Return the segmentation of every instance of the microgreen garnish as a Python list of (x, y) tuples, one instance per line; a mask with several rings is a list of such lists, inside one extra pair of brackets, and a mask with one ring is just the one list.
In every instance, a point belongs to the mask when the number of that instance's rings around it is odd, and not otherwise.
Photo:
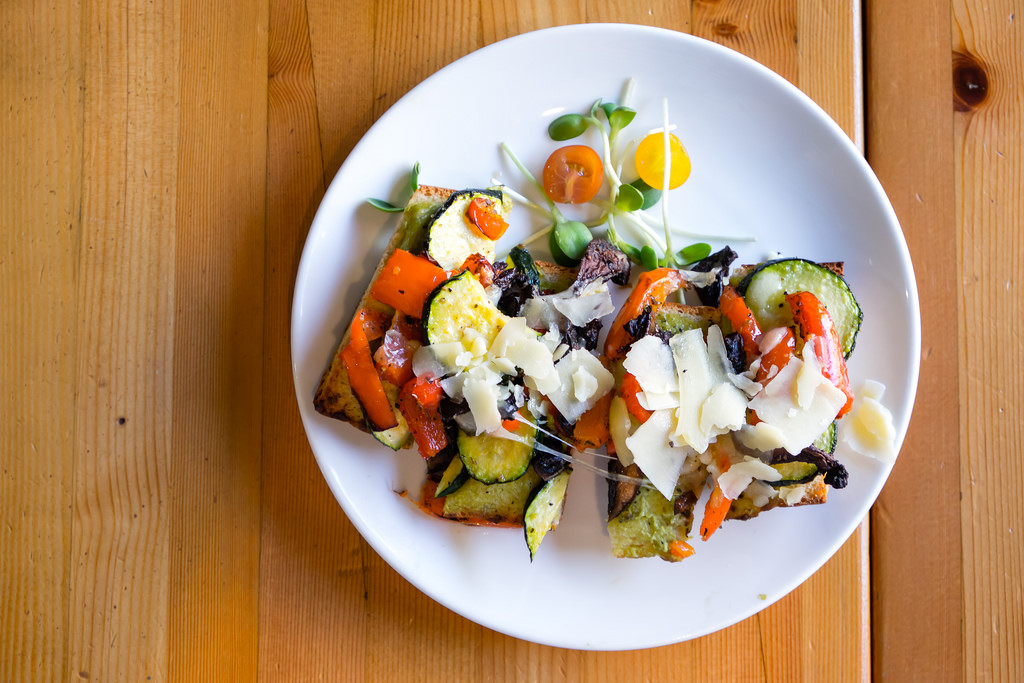
[[(403, 211), (405, 203), (407, 203), (408, 197), (401, 205), (394, 204), (386, 200), (375, 198), (367, 198), (367, 203), (379, 210), (390, 213), (398, 213)], [(410, 196), (418, 190), (418, 178), (420, 170), (419, 162), (416, 162), (411, 169), (407, 185)]]
[[(703, 241), (693, 243), (677, 251), (673, 246), (672, 233), (687, 237), (739, 241), (750, 238), (719, 235), (703, 235), (676, 229), (668, 224), (667, 196), (669, 170), (675, 167), (669, 152), (669, 132), (667, 100), (663, 104), (663, 128), (655, 133), (664, 140), (664, 159), (670, 160), (663, 172), (657, 172), (662, 187), (653, 187), (641, 178), (625, 183), (620, 175), (627, 155), (637, 145), (637, 138), (622, 144), (620, 134), (633, 122), (637, 112), (628, 105), (634, 83), (631, 78), (625, 85), (621, 103), (596, 100), (586, 113), (565, 113), (552, 120), (548, 127), (548, 135), (553, 141), (562, 142), (577, 138), (591, 131), (599, 137), (599, 144), (595, 146), (600, 156), (607, 190), (606, 196), (589, 201), (601, 210), (599, 217), (586, 223), (567, 219), (545, 192), (544, 188), (515, 156), (507, 144), (502, 143), (501, 148), (523, 174), (540, 192), (547, 206), (542, 206), (519, 196), (531, 208), (545, 215), (552, 223), (526, 241), (547, 235), (554, 259), (562, 265), (574, 265), (593, 236), (593, 229), (606, 226), (606, 238), (622, 250), (633, 261), (649, 269), (668, 266), (684, 267), (710, 254), (710, 245)], [(640, 237), (640, 245), (631, 244), (616, 228), (628, 228)], [(659, 203), (663, 204), (661, 220), (646, 212)]]

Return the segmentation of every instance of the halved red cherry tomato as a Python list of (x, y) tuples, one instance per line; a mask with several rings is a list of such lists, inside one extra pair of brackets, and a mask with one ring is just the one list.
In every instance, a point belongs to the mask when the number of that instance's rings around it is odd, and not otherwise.
[(603, 168), (600, 156), (596, 151), (586, 145), (568, 145), (555, 150), (549, 157), (544, 166), (542, 174), (542, 183), (547, 196), (556, 203), (580, 204), (591, 201), (597, 194), (603, 182)]
[[(658, 132), (647, 135), (637, 146), (634, 158), (637, 171), (643, 181), (654, 188), (661, 189), (664, 183), (665, 161), (664, 133)], [(671, 163), (671, 168), (669, 180), (669, 189), (675, 189), (684, 183), (689, 177), (691, 170), (691, 164), (690, 159), (684, 147), (675, 135), (669, 134), (669, 152)]]

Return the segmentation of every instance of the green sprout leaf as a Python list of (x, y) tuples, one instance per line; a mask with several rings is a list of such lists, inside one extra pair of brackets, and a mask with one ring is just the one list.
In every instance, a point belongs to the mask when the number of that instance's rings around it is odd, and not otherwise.
[(606, 111), (611, 131), (611, 135), (615, 135), (620, 131), (631, 123), (636, 115), (636, 111), (630, 108), (622, 106), (616, 106), (610, 113)]
[(695, 243), (685, 247), (676, 254), (676, 260), (682, 264), (690, 264), (705, 258), (711, 254), (711, 244), (703, 243)]
[(418, 190), (418, 178), (420, 171), (420, 165), (417, 161), (413, 166), (412, 170), (410, 174), (410, 180), (409, 180), (411, 192), (414, 193)]
[(570, 140), (583, 134), (588, 126), (588, 122), (582, 115), (576, 114), (565, 114), (556, 118), (549, 124), (548, 131), (549, 136), (552, 140), (559, 141)]
[(659, 266), (657, 254), (653, 248), (649, 245), (644, 245), (640, 250), (640, 262), (647, 270), (653, 270)]
[(397, 206), (387, 201), (370, 197), (367, 201), (373, 207), (385, 212), (394, 213), (401, 212), (404, 207)]
[(622, 185), (619, 189), (618, 195), (615, 200), (615, 207), (624, 211), (635, 211), (641, 209), (645, 203), (645, 198), (641, 191), (632, 185)]
[(579, 221), (563, 221), (556, 224), (552, 233), (553, 239), (562, 255), (576, 263), (582, 258), (588, 244), (593, 238), (591, 231), (585, 224)]
[(602, 102), (600, 108), (604, 111), (606, 118), (611, 123), (612, 116), (617, 108), (614, 102)]
[(643, 197), (643, 202), (640, 208), (645, 211), (656, 205), (661, 198), (662, 193), (661, 189), (653, 188), (641, 179), (638, 179), (629, 184), (629, 186), (639, 191)]

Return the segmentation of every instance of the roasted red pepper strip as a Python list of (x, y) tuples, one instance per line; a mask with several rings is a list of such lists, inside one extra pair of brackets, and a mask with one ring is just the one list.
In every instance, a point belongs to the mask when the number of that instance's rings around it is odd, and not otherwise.
[(413, 378), (412, 357), (421, 344), (418, 340), (417, 325), (411, 324), (405, 314), (399, 311), (395, 313), (390, 327), (384, 335), (382, 343), (373, 354), (373, 358), (381, 378), (397, 386), (401, 386)]
[(415, 255), (401, 249), (396, 249), (389, 257), (371, 288), (370, 293), (374, 298), (414, 318), (421, 318), (426, 298), (436, 287), (448, 278), (448, 274), (441, 268), (424, 257)]
[(804, 344), (811, 347), (821, 367), (821, 373), (847, 396), (847, 401), (837, 414), (837, 418), (843, 416), (852, 408), (854, 397), (850, 387), (847, 369), (838, 332), (826, 308), (815, 295), (809, 292), (797, 292), (786, 296)]
[(399, 394), (399, 407), (408, 424), (421, 456), (427, 458), (434, 456), (447, 445), (447, 437), (439, 408), (443, 391), (438, 380), (425, 377), (416, 377), (404, 384)]
[(371, 334), (376, 335), (375, 325), (378, 312), (362, 309), (356, 314), (350, 333), (350, 339), (342, 351), (342, 357), (349, 379), (350, 386), (361, 404), (373, 429), (381, 431), (395, 427), (398, 423), (391, 404), (384, 390), (383, 384), (371, 355), (366, 325), (371, 328)]
[(605, 357), (612, 361), (624, 357), (628, 347), (634, 340), (625, 329), (626, 323), (640, 315), (647, 306), (659, 307), (670, 294), (681, 288), (685, 281), (679, 271), (671, 268), (660, 268), (642, 273), (636, 285), (623, 305), (609, 329), (604, 348)]
[[(780, 370), (787, 365), (794, 352), (795, 340), (792, 330), (788, 328), (783, 328), (776, 343), (761, 355), (759, 368), (755, 380), (764, 386), (777, 375)], [(775, 334), (771, 330), (768, 335)]]
[(758, 357), (759, 353), (757, 341), (762, 333), (751, 311), (745, 302), (732, 285), (726, 285), (720, 297), (719, 306), (722, 313), (728, 320), (735, 331), (739, 333), (742, 340), (746, 359), (748, 365)]
[(638, 393), (642, 390), (637, 379), (632, 373), (626, 372), (623, 376), (621, 384), (621, 395), (629, 412), (638, 422), (643, 423), (652, 415), (652, 412), (642, 407), (638, 398)]
[(470, 201), (466, 211), (466, 219), (479, 230), (481, 234), (492, 240), (498, 240), (508, 228), (507, 222), (495, 209), (494, 202), (483, 197), (477, 196)]
[(475, 275), (483, 287), (489, 287), (493, 282), (495, 272), (494, 267), (485, 257), (478, 253), (474, 253), (467, 257), (459, 270), (468, 270)]

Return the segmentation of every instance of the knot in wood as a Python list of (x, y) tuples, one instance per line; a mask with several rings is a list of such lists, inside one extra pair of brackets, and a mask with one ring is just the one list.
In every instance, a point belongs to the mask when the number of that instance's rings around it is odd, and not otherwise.
[(954, 106), (957, 112), (966, 112), (975, 110), (981, 106), (987, 97), (989, 88), (988, 76), (985, 69), (978, 59), (972, 55), (960, 52), (954, 52), (953, 59), (953, 88)]

